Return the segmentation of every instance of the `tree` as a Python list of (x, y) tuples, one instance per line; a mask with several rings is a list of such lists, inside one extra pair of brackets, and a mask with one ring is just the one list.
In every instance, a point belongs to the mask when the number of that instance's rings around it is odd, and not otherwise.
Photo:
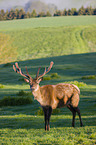
[(70, 9), (68, 9), (68, 13), (67, 11), (68, 15), (72, 15), (72, 13)]
[(9, 17), (11, 20), (14, 19), (15, 15), (15, 13), (13, 9), (11, 9), (9, 13)]
[(4, 20), (4, 17), (5, 13), (3, 9), (2, 9), (0, 13), (2, 14), (0, 14), (1, 20)]
[(48, 17), (52, 16), (50, 12), (48, 10), (46, 13), (47, 18)]
[(20, 9), (19, 14), (19, 19), (24, 19), (25, 15), (25, 11), (22, 9)]
[(93, 15), (96, 15), (96, 7), (93, 11)]
[(78, 14), (81, 15), (85, 15), (85, 8), (83, 6), (79, 9)]
[(27, 11), (26, 18), (30, 18), (30, 13), (28, 12)]
[(4, 17), (4, 20), (8, 20), (9, 18), (9, 14), (8, 10), (7, 10)]
[(62, 12), (60, 10), (56, 10), (55, 14), (53, 15), (56, 16), (62, 16)]
[(67, 14), (67, 10), (65, 8), (64, 11), (62, 13), (63, 16), (66, 16)]
[(36, 17), (37, 15), (36, 10), (34, 8), (31, 14), (31, 17)]
[(15, 19), (19, 19), (19, 10), (17, 9), (15, 9)]
[(40, 12), (38, 15), (38, 17), (45, 17), (46, 16), (44, 12)]
[(78, 15), (77, 9), (75, 8), (71, 8), (71, 14), (74, 15)]
[(1, 13), (0, 11), (0, 22), (2, 20)]
[(85, 14), (88, 15), (92, 15), (93, 14), (93, 10), (91, 6), (89, 8), (88, 6), (85, 10)]

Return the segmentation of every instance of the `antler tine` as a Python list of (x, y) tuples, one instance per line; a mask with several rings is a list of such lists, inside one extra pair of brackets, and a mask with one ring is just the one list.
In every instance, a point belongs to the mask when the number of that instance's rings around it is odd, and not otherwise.
[(27, 66), (25, 66), (26, 71), (28, 76), (31, 77), (28, 72)]
[(43, 74), (36, 78), (39, 79), (44, 76), (44, 75), (50, 71), (54, 63), (52, 60), (50, 63), (50, 65), (47, 70), (46, 72), (46, 68), (45, 66), (45, 70)]
[[(13, 68), (15, 72), (20, 73), (21, 70), (20, 69), (18, 65), (18, 63), (15, 63), (15, 65), (13, 65)], [(16, 64), (16, 68), (15, 67)]]
[(17, 71), (14, 65), (13, 66), (13, 70), (16, 72)]
[(25, 77), (28, 78), (30, 78), (29, 75), (24, 74), (19, 67), (17, 62), (15, 63), (16, 67), (16, 69), (14, 65), (13, 66), (14, 71), (18, 73), (19, 74), (20, 74)]
[(50, 66), (48, 68), (46, 73), (48, 73), (51, 69), (54, 63), (52, 60), (50, 63)]
[(28, 78), (30, 78), (30, 80), (33, 80), (31, 76), (29, 75), (28, 71), (27, 66), (25, 66)]
[(38, 79), (39, 72), (41, 67), (39, 67), (36, 75), (36, 79)]

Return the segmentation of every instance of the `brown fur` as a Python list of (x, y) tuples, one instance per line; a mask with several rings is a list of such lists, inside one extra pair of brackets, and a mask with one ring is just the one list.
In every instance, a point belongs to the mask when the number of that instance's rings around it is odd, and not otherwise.
[[(61, 83), (63, 84), (51, 85), (47, 85), (40, 87), (39, 86), (37, 91), (33, 91), (33, 95), (35, 96), (35, 99), (37, 95), (37, 101), (39, 101), (42, 106), (50, 106), (53, 108), (51, 109), (56, 109), (58, 107), (60, 108), (66, 106), (70, 103), (73, 107), (77, 107), (79, 102), (79, 87), (77, 91), (77, 89), (74, 85), (70, 84), (65, 84)], [(63, 104), (60, 106), (61, 103), (59, 102), (63, 101)]]
[(45, 121), (45, 130), (50, 130), (49, 119), (50, 121), (51, 114), (53, 109), (64, 107), (66, 106), (72, 113), (73, 114), (72, 125), (74, 128), (75, 124), (75, 120), (76, 112), (78, 113), (80, 121), (80, 125), (83, 126), (82, 120), (81, 118), (80, 109), (78, 108), (79, 100), (80, 91), (78, 87), (76, 85), (70, 84), (65, 84), (63, 83), (55, 85), (47, 85), (40, 87), (39, 84), (33, 83), (37, 86), (32, 87), (34, 88), (32, 92), (36, 100), (40, 103), (43, 108)]
[[(83, 126), (82, 120), (81, 118), (80, 109), (78, 108), (79, 100), (80, 91), (78, 87), (76, 85), (72, 84), (66, 84), (62, 83), (55, 85), (47, 85), (40, 87), (39, 84), (41, 80), (42, 82), (42, 76), (43, 76), (50, 71), (53, 65), (53, 62), (50, 62), (50, 65), (47, 70), (45, 69), (44, 73), (41, 75), (39, 75), (40, 68), (39, 68), (35, 79), (32, 79), (28, 72), (27, 68), (26, 66), (26, 70), (27, 74), (24, 74), (21, 70), (18, 65), (18, 63), (16, 63), (13, 66), (14, 71), (20, 74), (24, 77), (25, 77), (25, 81), (30, 84), (30, 88), (32, 91), (34, 98), (35, 99), (40, 103), (42, 107), (44, 112), (45, 124), (45, 130), (50, 130), (50, 126), (49, 123), (52, 112), (53, 109), (60, 108), (66, 106), (72, 113), (73, 114), (72, 125), (74, 128), (75, 122), (76, 111), (78, 113), (80, 121), (80, 125)], [(16, 65), (16, 69), (15, 67)]]

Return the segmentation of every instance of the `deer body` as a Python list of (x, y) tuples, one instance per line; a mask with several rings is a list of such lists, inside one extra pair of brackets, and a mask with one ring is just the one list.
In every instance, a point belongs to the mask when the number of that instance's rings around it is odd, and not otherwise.
[(61, 83), (62, 84), (52, 85), (47, 85), (40, 87), (37, 88), (39, 89), (32, 91), (34, 97), (41, 105), (42, 106), (50, 106), (53, 108), (51, 109), (56, 109), (57, 107), (59, 108), (69, 105), (67, 104), (71, 104), (73, 107), (77, 107), (79, 102), (79, 94), (80, 92), (79, 87), (77, 91), (77, 87), (74, 86), (76, 85), (69, 84), (65, 84)]
[(42, 76), (43, 76), (50, 71), (53, 65), (53, 62), (51, 62), (49, 67), (47, 71), (45, 67), (45, 69), (44, 73), (38, 77), (40, 68), (39, 68), (35, 79), (32, 79), (27, 70), (27, 67), (26, 70), (27, 74), (24, 74), (21, 70), (18, 65), (18, 63), (15, 63), (16, 67), (16, 69), (14, 65), (13, 66), (14, 71), (20, 74), (26, 78), (24, 79), (28, 84), (29, 82), (30, 88), (35, 99), (39, 102), (42, 107), (44, 112), (45, 124), (45, 130), (50, 130), (50, 128), (49, 123), (53, 108), (54, 109), (64, 107), (66, 106), (72, 113), (73, 114), (72, 125), (74, 128), (75, 122), (76, 111), (78, 113), (80, 121), (80, 125), (83, 126), (82, 120), (81, 118), (80, 109), (78, 108), (79, 100), (80, 91), (78, 87), (76, 85), (70, 84), (66, 84), (62, 83), (55, 85), (45, 85), (40, 87), (39, 84), (41, 80), (42, 82)]

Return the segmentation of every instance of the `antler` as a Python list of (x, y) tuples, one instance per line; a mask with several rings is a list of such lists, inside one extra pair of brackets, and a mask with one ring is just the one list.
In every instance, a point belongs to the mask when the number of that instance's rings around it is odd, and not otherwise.
[[(51, 70), (52, 66), (53, 66), (54, 62), (52, 61), (50, 62), (50, 65), (46, 71), (46, 67), (45, 67), (45, 70), (43, 74), (39, 75), (39, 71), (40, 71), (40, 66), (37, 72), (36, 78), (37, 80), (44, 76), (47, 73)], [(39, 76), (38, 75), (39, 75)]]
[[(24, 74), (21, 70), (21, 68), (19, 68), (17, 61), (14, 66), (13, 64), (13, 68), (16, 73), (20, 74), (24, 77), (29, 78), (27, 79), (32, 79), (28, 72), (27, 68), (26, 66), (26, 70), (27, 74)], [(16, 65), (16, 69), (15, 67)]]

